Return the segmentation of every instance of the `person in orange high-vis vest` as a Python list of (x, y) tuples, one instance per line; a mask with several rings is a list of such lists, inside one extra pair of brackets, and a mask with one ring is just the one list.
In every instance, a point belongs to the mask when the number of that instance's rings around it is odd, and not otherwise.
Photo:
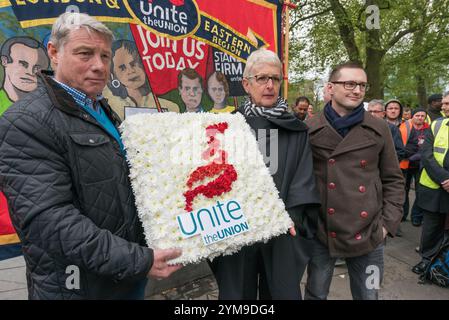
[[(403, 209), (404, 209), (402, 222), (406, 220), (409, 212), (409, 199), (408, 195), (411, 187), (412, 180), (415, 179), (415, 186), (419, 176), (420, 148), (424, 139), (424, 131), (430, 127), (425, 121), (427, 114), (425, 109), (421, 108), (417, 108), (412, 111), (412, 117), (410, 120), (406, 121), (399, 127), (404, 145), (407, 150), (408, 158), (401, 161), (400, 166), (406, 180), (405, 187), (405, 191), (406, 195)], [(419, 209), (413, 203), (412, 214), (412, 224), (416, 226), (421, 225), (422, 215)]]
[[(411, 120), (404, 121), (399, 127), (400, 132), (402, 140), (404, 147), (406, 146), (409, 140), (411, 132), (413, 128), (412, 118)], [(409, 159), (405, 159), (400, 161), (400, 167), (403, 171), (404, 170), (408, 169), (409, 163)]]

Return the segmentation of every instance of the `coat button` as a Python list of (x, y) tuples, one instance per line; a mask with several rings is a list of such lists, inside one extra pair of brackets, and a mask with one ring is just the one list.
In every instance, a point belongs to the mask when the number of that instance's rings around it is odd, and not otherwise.
[(365, 193), (366, 191), (366, 190), (365, 186), (361, 186), (360, 185), (359, 190), (361, 193)]
[(364, 211), (363, 210), (360, 214), (361, 218), (365, 218), (364, 219), (368, 217), (368, 212)]
[(332, 238), (336, 238), (337, 234), (334, 232), (330, 232), (330, 237)]
[(355, 236), (356, 241), (357, 240), (361, 240), (362, 238), (361, 234), (359, 233), (358, 232)]
[(361, 160), (360, 163), (361, 167), (364, 168), (367, 166), (367, 161), (365, 160)]
[(336, 188), (336, 187), (335, 183), (329, 183), (328, 188), (332, 190)]
[(328, 212), (329, 215), (333, 215), (335, 213), (335, 209), (333, 208), (328, 208), (327, 212)]
[(335, 159), (329, 159), (328, 163), (331, 165), (334, 165), (336, 161)]

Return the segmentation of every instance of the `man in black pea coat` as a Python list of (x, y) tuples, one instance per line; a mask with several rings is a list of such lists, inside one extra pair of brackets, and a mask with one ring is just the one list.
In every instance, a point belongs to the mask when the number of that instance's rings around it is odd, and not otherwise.
[(146, 247), (142, 226), (138, 218), (129, 179), (129, 171), (117, 127), (121, 121), (101, 97), (101, 93), (108, 80), (110, 67), (112, 34), (105, 26), (86, 14), (65, 13), (58, 18), (53, 27), (47, 50), (56, 74), (41, 72), (37, 89), (10, 107), (0, 120), (0, 188), (7, 197), (13, 224), (22, 242), (27, 271), (29, 299), (143, 299), (147, 277), (165, 278), (181, 266), (168, 266), (166, 261), (182, 254), (176, 249), (153, 250)]

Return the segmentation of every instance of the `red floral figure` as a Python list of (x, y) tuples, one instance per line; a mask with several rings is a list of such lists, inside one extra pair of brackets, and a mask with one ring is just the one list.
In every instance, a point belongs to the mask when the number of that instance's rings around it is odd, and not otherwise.
[[(206, 136), (209, 137), (208, 144), (208, 149), (203, 154), (203, 160), (211, 160), (211, 163), (198, 168), (191, 173), (187, 182), (187, 186), (190, 190), (186, 191), (184, 195), (186, 203), (185, 210), (188, 212), (193, 210), (192, 205), (195, 198), (200, 194), (210, 198), (221, 195), (232, 190), (232, 183), (237, 180), (237, 173), (233, 165), (227, 163), (227, 154), (224, 150), (219, 150), (220, 142), (216, 137), (217, 133), (223, 133), (228, 127), (228, 123), (220, 123), (206, 127)], [(216, 179), (204, 185), (200, 185), (194, 188), (193, 187), (194, 183), (200, 182), (207, 178), (212, 178), (218, 174), (220, 174)], [(212, 159), (216, 154), (219, 157)]]
[(237, 180), (237, 173), (233, 165), (227, 164), (222, 164), (213, 163), (200, 167), (191, 174), (187, 184), (188, 188), (192, 188), (193, 183), (202, 181), (206, 178), (212, 177), (219, 173), (221, 173), (216, 179), (204, 185), (200, 185), (184, 193), (184, 195), (186, 202), (185, 210), (188, 212), (193, 210), (192, 204), (194, 199), (200, 194), (202, 194), (208, 198), (212, 198), (215, 196), (219, 196), (232, 190), (232, 183)]
[(208, 148), (202, 155), (203, 160), (209, 160), (216, 155), (219, 156), (215, 159), (211, 162), (222, 163), (227, 163), (227, 154), (225, 151), (219, 150), (220, 144), (220, 140), (217, 139), (216, 136), (219, 132), (223, 134), (228, 127), (228, 123), (222, 123), (211, 125), (206, 128), (206, 136), (209, 137)]

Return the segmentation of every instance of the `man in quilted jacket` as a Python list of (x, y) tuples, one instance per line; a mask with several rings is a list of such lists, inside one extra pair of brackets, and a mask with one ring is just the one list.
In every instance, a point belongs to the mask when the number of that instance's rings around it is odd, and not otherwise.
[(146, 246), (142, 226), (138, 218), (129, 179), (129, 173), (121, 139), (117, 127), (121, 121), (101, 95), (109, 76), (113, 34), (104, 25), (86, 14), (64, 13), (55, 22), (47, 49), (55, 73), (44, 71), (39, 74), (37, 89), (15, 103), (6, 111), (0, 121), (0, 189), (7, 197), (13, 224), (22, 243), (27, 270), (29, 299), (143, 299), (147, 277), (165, 278), (181, 267), (177, 265), (167, 265), (168, 260), (178, 257), (181, 253), (179, 249), (153, 250)]

